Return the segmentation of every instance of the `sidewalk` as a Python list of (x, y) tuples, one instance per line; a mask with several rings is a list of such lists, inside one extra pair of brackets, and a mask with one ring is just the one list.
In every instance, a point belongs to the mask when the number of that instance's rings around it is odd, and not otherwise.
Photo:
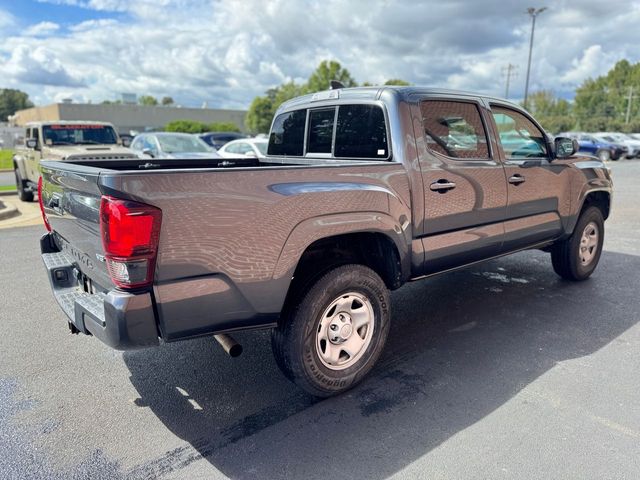
[(0, 210), (0, 229), (36, 225), (40, 224), (44, 227), (38, 202), (21, 202), (16, 194), (11, 195), (0, 195), (0, 201), (10, 210), (16, 209), (17, 213), (14, 212), (10, 215), (2, 214), (6, 209)]

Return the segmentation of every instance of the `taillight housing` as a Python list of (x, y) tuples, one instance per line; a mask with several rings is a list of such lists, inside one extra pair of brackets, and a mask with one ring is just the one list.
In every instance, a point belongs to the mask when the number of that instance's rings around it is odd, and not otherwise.
[(110, 277), (116, 286), (123, 289), (130, 289), (146, 287), (152, 284), (154, 274), (159, 238), (162, 214), (161, 210), (153, 206), (129, 200), (120, 199), (108, 196), (102, 196), (100, 207), (100, 229), (107, 267)]
[(45, 212), (44, 207), (42, 195), (42, 191), (43, 179), (40, 175), (38, 182), (38, 186), (37, 190), (38, 196), (38, 200), (44, 224), (47, 230), (51, 233), (52, 229), (47, 216)]

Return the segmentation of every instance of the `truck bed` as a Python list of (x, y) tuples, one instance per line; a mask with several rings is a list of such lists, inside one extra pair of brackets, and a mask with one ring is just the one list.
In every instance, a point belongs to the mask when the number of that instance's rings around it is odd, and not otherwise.
[(411, 229), (397, 223), (399, 218), (410, 218), (410, 182), (402, 164), (393, 162), (357, 161), (339, 161), (315, 158), (295, 159), (270, 157), (267, 162), (250, 159), (129, 160), (119, 161), (42, 162), (43, 205), (54, 232), (50, 236), (56, 250), (62, 251), (77, 271), (80, 282), (88, 287), (88, 293), (100, 294), (123, 303), (105, 265), (100, 222), (101, 199), (105, 196), (138, 202), (161, 209), (162, 215), (153, 286), (148, 291), (156, 312), (160, 338), (169, 341), (238, 329), (274, 325), (281, 309), (297, 263), (304, 250), (317, 239), (343, 232), (372, 231), (385, 232), (398, 240), (398, 250), (406, 256), (411, 240)]

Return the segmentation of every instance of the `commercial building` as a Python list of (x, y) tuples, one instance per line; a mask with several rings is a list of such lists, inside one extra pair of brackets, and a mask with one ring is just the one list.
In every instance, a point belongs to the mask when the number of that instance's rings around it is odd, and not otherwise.
[(161, 129), (168, 123), (175, 120), (193, 120), (206, 123), (223, 122), (233, 122), (241, 131), (245, 130), (245, 117), (247, 112), (242, 110), (234, 110), (203, 108), (187, 108), (171, 106), (147, 106), (131, 104), (90, 104), (68, 103), (64, 102), (21, 110), (9, 119), (14, 126), (24, 126), (27, 122), (38, 121), (72, 120), (103, 121), (112, 123), (120, 133), (142, 132), (148, 130), (156, 130)]

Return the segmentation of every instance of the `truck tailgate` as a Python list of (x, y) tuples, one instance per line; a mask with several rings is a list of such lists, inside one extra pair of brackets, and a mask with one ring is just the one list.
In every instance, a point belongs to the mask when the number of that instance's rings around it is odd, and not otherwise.
[(81, 169), (74, 165), (69, 164), (58, 167), (42, 167), (42, 202), (50, 224), (54, 232), (53, 239), (62, 251), (90, 281), (96, 289), (101, 290), (113, 288), (104, 260), (99, 221), (99, 208), (102, 194), (98, 188), (99, 169), (83, 167)]

